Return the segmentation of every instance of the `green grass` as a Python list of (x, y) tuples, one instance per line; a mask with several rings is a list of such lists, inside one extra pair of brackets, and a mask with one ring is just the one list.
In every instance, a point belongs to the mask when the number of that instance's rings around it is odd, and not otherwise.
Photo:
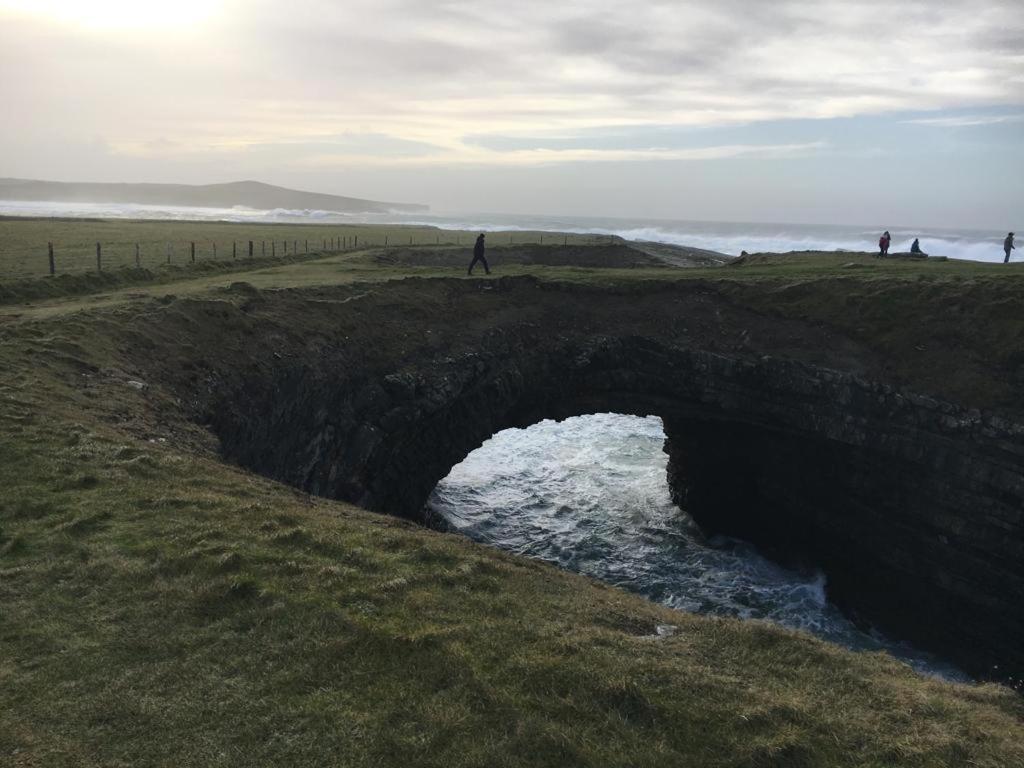
[[(675, 612), (590, 580), (343, 504), (310, 497), (220, 462), (212, 436), (184, 419), (172, 395), (153, 381), (143, 392), (125, 384), (133, 377), (132, 348), (115, 332), (152, 307), (151, 295), (204, 295), (230, 299), (217, 289), (239, 279), (264, 289), (447, 274), (451, 270), (375, 268), (360, 254), (227, 275), (202, 275), (158, 286), (7, 308), (0, 316), (0, 710), (0, 765), (29, 766), (314, 766), (990, 766), (1024, 765), (1024, 699), (1004, 687), (954, 685), (926, 679), (885, 655), (855, 653), (768, 624), (707, 618)], [(679, 273), (743, 303), (759, 302), (785, 316), (820, 316), (823, 322), (862, 323), (866, 335), (902, 316), (922, 323), (921, 307), (886, 308), (903, 288), (937, 293), (943, 302), (965, 289), (963, 303), (1004, 302), (961, 319), (975, 323), (1015, 308), (1022, 274), (946, 265), (884, 265), (868, 276), (821, 258), (816, 262)], [(548, 281), (643, 292), (645, 283), (666, 280), (665, 270), (509, 269)], [(1019, 327), (1010, 323), (992, 347), (1020, 345)], [(656, 626), (676, 625), (672, 637), (656, 638)], [(895, 331), (883, 344), (908, 345)]]
[[(88, 394), (46, 389), (42, 380), (29, 376), (3, 392), (0, 525), (0, 600), (5, 610), (0, 632), (0, 752), (36, 765), (721, 765), (1007, 765), (1024, 758), (1021, 700), (1005, 689), (948, 685), (923, 679), (882, 655), (849, 653), (822, 642), (760, 623), (707, 619), (676, 613), (566, 573), (338, 504), (306, 497), (206, 458), (138, 440), (81, 418), (78, 401), (94, 398), (136, 399), (99, 384)], [(39, 405), (64, 396), (65, 406), (43, 418)], [(679, 627), (673, 638), (654, 638), (659, 623)], [(143, 402), (127, 402), (129, 415), (146, 411)], [(64, 346), (52, 335), (43, 343)]]
[[(231, 262), (234, 244), (238, 258), (248, 257), (248, 241), (254, 241), (254, 258), (302, 254), (308, 251), (342, 251), (341, 242), (350, 250), (357, 246), (406, 245), (472, 245), (475, 232), (444, 230), (423, 226), (324, 225), (176, 221), (41, 219), (0, 218), (0, 286), (9, 281), (48, 276), (48, 243), (54, 243), (56, 275), (75, 275), (96, 271), (96, 243), (101, 243), (102, 268), (110, 271), (136, 267), (135, 244), (140, 246), (140, 267), (148, 270), (191, 265), (191, 242), (196, 244), (196, 263)], [(490, 239), (494, 245), (522, 242), (552, 241), (553, 235), (535, 232), (493, 233)], [(559, 235), (559, 241), (580, 244), (608, 241), (607, 237), (580, 235)]]

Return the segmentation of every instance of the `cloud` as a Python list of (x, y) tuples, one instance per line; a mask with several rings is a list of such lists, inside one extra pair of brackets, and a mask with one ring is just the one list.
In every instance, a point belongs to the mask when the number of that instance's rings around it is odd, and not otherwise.
[(668, 161), (700, 161), (745, 158), (787, 158), (812, 156), (828, 148), (827, 142), (810, 142), (795, 144), (756, 144), (752, 145), (734, 144), (681, 149), (654, 147), (644, 149), (548, 148), (529, 148), (501, 151), (484, 148), (467, 148), (430, 155), (413, 156), (321, 155), (307, 158), (307, 163), (323, 168), (332, 166), (347, 167), (371, 166), (418, 167), (438, 166), (457, 167), (461, 166), (510, 167), (539, 166), (575, 163), (606, 163)]
[[(253, 162), (342, 163), (518, 163), (700, 156), (711, 151), (705, 141), (646, 144), (644, 132), (659, 127), (710, 127), (792, 120), (1024, 104), (1024, 40), (1006, 31), (1024, 28), (1024, 5), (1017, 0), (946, 0), (940, 5), (919, 0), (801, 0), (635, 1), (463, 0), (292, 0), (219, 0), (201, 21), (172, 28), (124, 30), (70, 25), (42, 15), (11, 15), (0, 2), (0, 102), (19, 119), (0, 122), (0, 161), (20, 157), (22, 146), (37, 146), (41, 127), (57, 141), (102, 134), (116, 151), (142, 157), (159, 148), (221, 158), (233, 169), (247, 155)], [(593, 142), (593, 134), (613, 126), (625, 136), (620, 141)], [(565, 143), (517, 144), (506, 137), (561, 137)], [(766, 141), (774, 147), (808, 144), (801, 141)]]
[(997, 115), (955, 116), (912, 119), (903, 122), (907, 124), (943, 127), (969, 127), (1024, 122), (1024, 113), (1019, 114)]

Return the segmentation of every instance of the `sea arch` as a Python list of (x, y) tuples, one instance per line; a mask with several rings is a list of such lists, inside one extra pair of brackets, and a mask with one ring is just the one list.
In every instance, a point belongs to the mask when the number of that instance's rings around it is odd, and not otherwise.
[(475, 350), (417, 362), (396, 359), (391, 372), (341, 377), (305, 366), (274, 368), (274, 381), (244, 407), (218, 408), (212, 422), (228, 458), (312, 493), (350, 501), (372, 510), (418, 519), (431, 490), (451, 469), (490, 436), (503, 429), (596, 412), (659, 416), (663, 420), (669, 461), (667, 481), (674, 499), (706, 530), (746, 538), (780, 559), (811, 564), (826, 571), (831, 599), (850, 612), (982, 674), (994, 667), (1024, 669), (1021, 641), (1024, 616), (1017, 600), (1024, 583), (1020, 553), (1024, 482), (1020, 463), (1021, 433), (1015, 426), (847, 373), (785, 359), (729, 355), (677, 345), (661, 336), (605, 333), (569, 334), (535, 345), (512, 333), (496, 332)]

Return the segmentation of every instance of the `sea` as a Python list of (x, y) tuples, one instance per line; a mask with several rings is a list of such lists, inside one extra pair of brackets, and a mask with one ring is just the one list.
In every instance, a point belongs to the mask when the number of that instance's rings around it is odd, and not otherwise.
[(925, 674), (962, 682), (969, 679), (959, 668), (904, 641), (850, 620), (827, 599), (827, 577), (818, 570), (790, 571), (763, 556), (748, 542), (722, 537), (706, 538), (688, 515), (672, 503), (667, 485), (663, 427), (660, 418), (605, 413), (538, 423), (528, 428), (500, 431), (460, 463), (436, 487), (427, 504), (438, 527), (500, 549), (545, 561), (627, 590), (680, 611), (771, 622), (809, 633), (854, 650), (885, 652)]
[(212, 208), (104, 203), (27, 202), (0, 200), (0, 215), (46, 217), (223, 221), (256, 223), (408, 225), (427, 226), (453, 230), (556, 232), (615, 235), (631, 240), (665, 243), (709, 250), (735, 256), (744, 251), (752, 253), (803, 251), (875, 251), (881, 231), (888, 230), (892, 236), (891, 252), (907, 252), (916, 237), (928, 255), (999, 263), (1005, 258), (1001, 247), (1007, 232), (936, 228), (918, 229), (887, 223), (868, 225), (827, 225), (721, 222), (631, 218), (495, 214), (487, 213), (430, 214), (412, 213), (348, 214), (322, 210), (256, 209), (242, 207)]

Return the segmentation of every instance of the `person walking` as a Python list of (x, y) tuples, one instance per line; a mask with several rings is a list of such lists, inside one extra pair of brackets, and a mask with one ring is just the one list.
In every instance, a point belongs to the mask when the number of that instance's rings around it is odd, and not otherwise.
[(1009, 263), (1010, 257), (1010, 252), (1015, 249), (1014, 238), (1014, 233), (1009, 231), (1008, 235), (1004, 241), (1004, 250), (1005, 254), (1004, 263)]
[(888, 253), (889, 248), (891, 241), (891, 234), (886, 230), (879, 239), (879, 251), (878, 258), (885, 257)]
[(489, 267), (485, 257), (485, 236), (482, 232), (476, 239), (473, 251), (473, 257), (468, 269), (468, 273), (471, 277), (474, 265), (479, 261), (483, 264), (486, 274), (490, 275)]

